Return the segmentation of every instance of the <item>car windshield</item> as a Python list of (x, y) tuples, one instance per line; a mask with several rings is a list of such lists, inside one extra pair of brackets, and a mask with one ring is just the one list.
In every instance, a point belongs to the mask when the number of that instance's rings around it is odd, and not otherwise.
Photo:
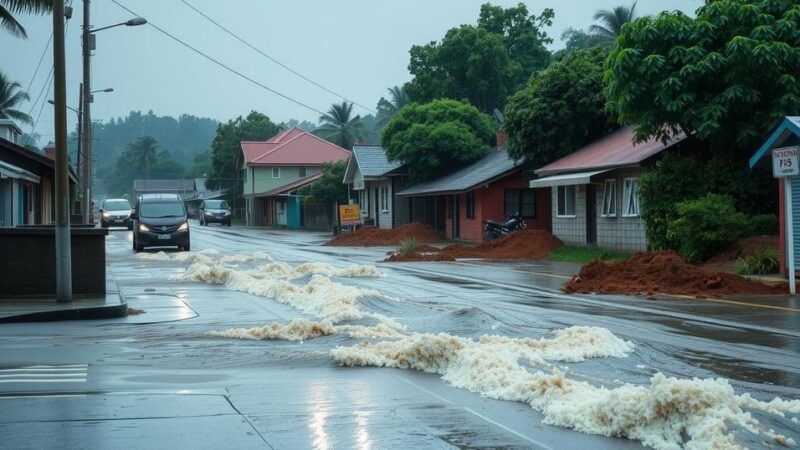
[(213, 200), (211, 201), (206, 201), (205, 204), (205, 208), (210, 209), (227, 209), (228, 205), (226, 201), (222, 200)]
[(147, 218), (158, 218), (181, 217), (185, 215), (185, 214), (182, 202), (170, 201), (164, 201), (162, 202), (143, 202), (141, 205), (141, 210), (139, 213), (140, 217)]
[(113, 211), (126, 210), (130, 210), (130, 203), (126, 200), (109, 200), (104, 202), (103, 207), (106, 210)]

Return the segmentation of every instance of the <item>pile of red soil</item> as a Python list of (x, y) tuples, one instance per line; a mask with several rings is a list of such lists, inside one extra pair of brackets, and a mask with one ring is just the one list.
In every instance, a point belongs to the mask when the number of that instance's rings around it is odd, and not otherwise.
[(568, 293), (622, 294), (626, 295), (641, 294), (652, 296), (658, 293), (704, 297), (716, 297), (724, 295), (748, 294), (752, 295), (785, 294), (785, 287), (773, 287), (732, 274), (706, 271), (699, 267), (688, 263), (676, 253), (671, 251), (661, 251), (649, 253), (638, 253), (626, 260), (610, 262), (595, 261), (583, 266), (578, 274), (562, 288)]
[(497, 239), (475, 246), (468, 246), (461, 244), (450, 245), (441, 249), (419, 248), (414, 253), (400, 254), (394, 254), (385, 260), (394, 262), (403, 261), (452, 261), (458, 258), (513, 259), (539, 259), (547, 257), (550, 251), (563, 245), (560, 240), (547, 231), (538, 229), (517, 231)]
[(390, 246), (399, 244), (403, 239), (413, 238), (419, 243), (433, 243), (442, 241), (441, 237), (432, 229), (420, 223), (410, 223), (396, 229), (383, 229), (376, 227), (362, 227), (351, 233), (345, 233), (335, 237), (324, 245), (333, 246)]
[(779, 245), (779, 236), (762, 235), (745, 238), (738, 241), (701, 264), (702, 268), (708, 271), (721, 272), (734, 272), (736, 262), (740, 257), (744, 257), (768, 249), (772, 249), (777, 250)]

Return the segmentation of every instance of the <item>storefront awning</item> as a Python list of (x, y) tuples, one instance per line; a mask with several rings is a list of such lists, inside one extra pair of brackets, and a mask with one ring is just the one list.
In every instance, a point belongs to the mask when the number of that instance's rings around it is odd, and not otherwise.
[(605, 169), (607, 170), (602, 170), (586, 172), (580, 172), (554, 175), (536, 179), (530, 182), (530, 187), (535, 188), (561, 186), (590, 184), (591, 177), (614, 169)]
[(0, 178), (6, 178), (19, 179), (28, 181), (36, 183), (40, 183), (41, 179), (40, 177), (30, 172), (11, 164), (1, 161), (0, 162)]

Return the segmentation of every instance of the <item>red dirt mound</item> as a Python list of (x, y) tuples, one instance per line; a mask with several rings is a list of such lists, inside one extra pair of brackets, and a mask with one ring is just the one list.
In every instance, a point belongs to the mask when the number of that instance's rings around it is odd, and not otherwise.
[(563, 290), (568, 293), (622, 294), (644, 294), (650, 296), (659, 293), (705, 297), (716, 297), (724, 295), (744, 294), (761, 295), (785, 293), (785, 288), (768, 286), (733, 274), (708, 272), (688, 263), (676, 253), (671, 251), (661, 251), (649, 253), (638, 253), (623, 261), (608, 262), (596, 261), (583, 266), (578, 274), (565, 285)]
[(545, 230), (535, 229), (517, 231), (498, 239), (474, 246), (468, 246), (461, 244), (454, 244), (438, 250), (429, 248), (423, 250), (419, 249), (414, 253), (402, 255), (394, 254), (385, 260), (394, 262), (405, 261), (451, 261), (457, 258), (513, 259), (539, 259), (547, 257), (550, 251), (564, 244), (560, 240)]
[(337, 236), (325, 244), (331, 246), (390, 246), (399, 244), (403, 239), (410, 238), (414, 238), (420, 244), (440, 242), (442, 241), (441, 237), (432, 229), (420, 223), (410, 223), (396, 229), (383, 229), (375, 227), (362, 227), (351, 233), (345, 233)]

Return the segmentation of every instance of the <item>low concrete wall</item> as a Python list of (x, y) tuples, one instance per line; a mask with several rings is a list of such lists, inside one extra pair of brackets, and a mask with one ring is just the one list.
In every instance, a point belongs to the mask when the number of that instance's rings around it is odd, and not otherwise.
[[(0, 256), (0, 296), (7, 297), (30, 296), (54, 296), (56, 291), (55, 248), (55, 230), (51, 225), (31, 227), (0, 228), (0, 248), (3, 252)], [(85, 296), (104, 296), (106, 292), (106, 272), (105, 237), (108, 233), (108, 229), (78, 227), (71, 229), (72, 282), (73, 294)]]

